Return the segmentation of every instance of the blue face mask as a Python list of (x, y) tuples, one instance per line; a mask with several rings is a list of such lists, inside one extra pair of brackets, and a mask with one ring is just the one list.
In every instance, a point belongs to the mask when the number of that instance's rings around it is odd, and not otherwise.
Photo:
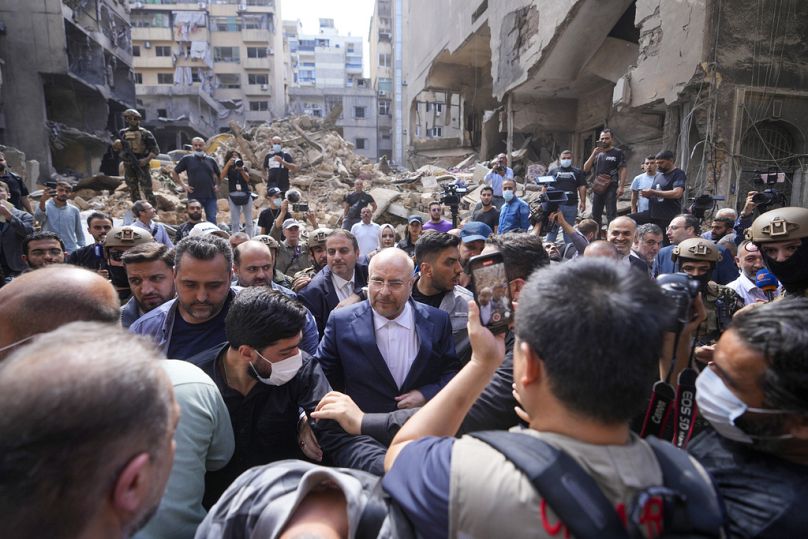
[(280, 144), (273, 144), (272, 149), (274, 153), (278, 153), (281, 152), (282, 148)]
[(511, 190), (503, 190), (503, 197), (505, 201), (511, 201), (514, 197), (514, 192)]
[(567, 168), (571, 166), (572, 162), (572, 160), (570, 159), (561, 159), (560, 162), (560, 166), (563, 168)]

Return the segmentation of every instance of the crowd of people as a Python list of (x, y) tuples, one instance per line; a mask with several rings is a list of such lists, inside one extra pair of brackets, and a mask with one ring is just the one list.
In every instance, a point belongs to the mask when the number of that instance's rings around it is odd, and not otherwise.
[[(133, 224), (116, 226), (110, 216), (94, 211), (85, 218), (93, 243), (85, 245), (79, 213), (68, 202), (69, 183), (46, 189), (33, 216), (26, 191), (0, 169), (0, 260), (5, 278), (0, 293), (0, 515), (13, 537), (428, 537), (798, 537), (808, 525), (801, 503), (808, 484), (808, 208), (787, 207), (759, 211), (750, 192), (740, 213), (724, 208), (706, 223), (681, 204), (686, 178), (666, 150), (645, 159), (642, 174), (628, 183), (623, 152), (613, 146), (613, 133), (606, 129), (581, 170), (573, 166), (573, 152), (564, 150), (542, 193), (563, 192), (560, 204), (529, 205), (516, 195), (517, 182), (504, 156), (495, 157), (477, 206), (461, 224), (446, 220), (440, 201), (429, 205), (429, 219), (411, 215), (402, 229), (372, 220), (377, 205), (359, 179), (344, 200), (341, 227), (325, 228), (287, 196), (294, 161), (276, 137), (264, 163), (269, 203), (253, 224), (250, 181), (238, 152), (229, 152), (221, 169), (199, 140), (175, 168), (176, 183), (188, 191), (187, 221), (174, 231), (155, 221), (155, 203), (135, 170), (126, 177), (131, 189), (145, 191), (132, 205)], [(121, 134), (121, 151), (133, 151), (132, 170), (157, 149), (129, 110), (130, 127)], [(232, 221), (230, 234), (216, 225), (215, 204), (219, 182), (228, 187)], [(499, 312), (516, 313), (504, 332), (489, 329)], [(631, 189), (631, 214), (618, 216), (616, 201)], [(479, 260), (503, 262), (482, 277), (473, 269)], [(591, 219), (586, 217), (590, 173), (594, 191)]]

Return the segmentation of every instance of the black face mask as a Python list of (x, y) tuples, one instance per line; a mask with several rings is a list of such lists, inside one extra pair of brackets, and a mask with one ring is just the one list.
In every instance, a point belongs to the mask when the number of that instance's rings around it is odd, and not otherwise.
[[(709, 281), (710, 281), (715, 267), (714, 264), (711, 264), (710, 268), (705, 274), (698, 276), (689, 276), (689, 279), (699, 283), (699, 290), (703, 296), (707, 294)], [(677, 271), (682, 272), (681, 267), (682, 262), (678, 262)]]
[(110, 279), (113, 285), (118, 288), (128, 288), (129, 286), (127, 273), (124, 267), (111, 266), (111, 264), (108, 268)]
[(786, 291), (793, 293), (797, 293), (808, 288), (808, 238), (802, 238), (801, 244), (794, 254), (784, 262), (778, 262), (766, 255), (763, 249), (764, 244), (756, 244), (760, 250), (766, 267), (773, 273), (782, 284)]

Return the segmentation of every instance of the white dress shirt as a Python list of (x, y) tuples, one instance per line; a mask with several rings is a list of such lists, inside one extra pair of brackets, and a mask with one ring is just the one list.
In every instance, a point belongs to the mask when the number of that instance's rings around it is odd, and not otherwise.
[(350, 280), (343, 279), (334, 273), (332, 271), (331, 278), (339, 301), (342, 301), (354, 293), (354, 287), (355, 271), (352, 275)]
[(398, 387), (401, 388), (418, 353), (419, 345), (412, 306), (407, 302), (401, 314), (396, 318), (392, 320), (382, 316), (373, 309), (373, 319), (377, 346), (384, 360)]
[[(754, 281), (750, 280), (742, 271), (740, 275), (736, 280), (729, 283), (726, 286), (734, 290), (744, 301), (745, 305), (749, 305), (759, 301), (768, 302), (769, 300), (766, 294), (762, 289), (757, 287)], [(778, 289), (773, 295), (774, 298), (781, 294), (781, 287), (778, 287)]]

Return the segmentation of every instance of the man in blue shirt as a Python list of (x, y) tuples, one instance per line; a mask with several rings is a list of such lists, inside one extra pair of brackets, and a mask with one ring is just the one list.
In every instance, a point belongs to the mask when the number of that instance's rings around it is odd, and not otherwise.
[(513, 179), (513, 172), (511, 168), (507, 166), (507, 156), (504, 154), (499, 154), (495, 159), (491, 161), (491, 168), (485, 176), (483, 180), (485, 185), (492, 187), (493, 191), (493, 204), (499, 210), (505, 201), (503, 197), (503, 182), (507, 179)]
[(529, 219), (530, 211), (528, 204), (515, 195), (516, 182), (511, 179), (503, 180), (503, 197), (505, 201), (500, 210), (500, 217), (498, 227), (498, 233), (503, 234), (510, 231), (527, 231), (530, 227)]
[(57, 181), (56, 186), (53, 190), (46, 188), (43, 193), (38, 206), (34, 215), (35, 219), (40, 222), (43, 231), (53, 232), (59, 236), (64, 243), (66, 253), (69, 254), (86, 245), (79, 209), (67, 203), (72, 187), (69, 183), (62, 181)]

